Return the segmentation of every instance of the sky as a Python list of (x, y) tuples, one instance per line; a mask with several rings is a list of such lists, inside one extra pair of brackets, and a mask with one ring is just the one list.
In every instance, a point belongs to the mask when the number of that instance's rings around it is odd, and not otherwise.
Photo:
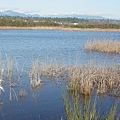
[(78, 14), (95, 15), (102, 16), (108, 18), (120, 19), (120, 0), (0, 0), (0, 11), (7, 10), (13, 10), (19, 12), (32, 13), (36, 13), (42, 15), (46, 15), (63, 14)]

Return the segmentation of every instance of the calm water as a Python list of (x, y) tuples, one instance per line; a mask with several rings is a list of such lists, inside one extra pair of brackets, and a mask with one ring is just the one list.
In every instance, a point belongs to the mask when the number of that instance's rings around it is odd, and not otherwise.
[[(87, 40), (92, 39), (103, 39), (101, 40), (107, 39), (116, 40), (120, 41), (120, 33), (118, 32), (95, 32), (75, 31), (71, 31), (51, 30), (0, 30), (0, 53), (4, 60), (6, 54), (16, 58), (21, 66), (25, 65), (24, 66), (24, 69), (28, 70), (33, 59), (39, 56), (41, 60), (46, 60), (50, 63), (50, 60), (55, 58), (58, 62), (64, 61), (66, 65), (67, 64), (75, 64), (77, 60), (78, 64), (83, 64), (88, 63), (89, 59), (93, 61), (97, 64), (101, 63), (104, 64), (110, 64), (113, 60), (117, 62), (118, 65), (120, 62), (120, 56), (115, 54), (107, 54), (95, 52), (89, 52), (84, 50), (84, 44)], [(29, 78), (24, 75), (22, 79), (23, 83), (23, 86), (22, 86), (15, 88), (17, 95), (20, 89), (25, 89), (27, 94), (25, 98), (21, 98), (20, 97), (18, 101), (15, 100), (13, 95), (13, 100), (11, 103), (9, 100), (9, 91), (8, 87), (4, 86), (6, 92), (2, 94), (2, 97), (3, 105), (0, 106), (0, 120), (33, 120), (31, 119), (38, 120), (38, 119), (45, 120), (60, 120), (61, 118), (65, 119), (64, 104), (63, 105), (62, 95), (62, 91), (64, 87), (63, 83), (60, 82), (56, 83), (49, 78), (44, 79), (39, 89), (34, 89), (36, 90), (31, 89), (29, 85)], [(109, 104), (107, 105), (111, 106), (115, 98), (111, 98), (106, 95), (103, 98), (97, 97), (99, 104), (103, 103), (103, 107), (105, 110), (104, 105)]]

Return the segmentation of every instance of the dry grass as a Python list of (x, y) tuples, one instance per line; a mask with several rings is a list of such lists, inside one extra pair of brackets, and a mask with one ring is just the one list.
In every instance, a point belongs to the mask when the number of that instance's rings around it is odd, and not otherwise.
[(11, 56), (6, 55), (6, 59), (2, 60), (0, 57), (0, 95), (2, 90), (3, 91), (4, 91), (3, 84), (3, 83), (7, 83), (8, 85), (9, 90), (10, 88), (10, 95), (9, 93), (10, 96), (9, 98), (11, 102), (12, 100), (12, 96), (14, 96), (18, 101), (17, 95), (14, 89), (14, 87), (18, 84), (16, 83), (17, 81), (18, 80), (14, 81), (14, 78), (15, 74), (14, 76), (15, 69), (13, 68), (17, 67), (15, 65), (15, 60), (10, 57)]
[(80, 90), (80, 93), (84, 95), (91, 95), (93, 90), (97, 89), (96, 90), (97, 93), (102, 94), (111, 92), (115, 94), (113, 95), (117, 95), (116, 96), (120, 94), (120, 88), (119, 90), (120, 84), (120, 70), (119, 66), (118, 66), (114, 64), (107, 66), (94, 66), (96, 65), (89, 63), (91, 64), (83, 65), (85, 66), (72, 67), (68, 69), (68, 83), (67, 88), (70, 90), (76, 90), (76, 89)]
[(41, 71), (40, 60), (38, 58), (36, 59), (35, 60), (33, 63), (29, 73), (30, 81), (30, 85), (33, 87), (31, 88), (35, 88), (38, 87), (41, 83), (41, 78), (40, 80), (41, 75)]
[(92, 51), (90, 50), (96, 51), (108, 53), (115, 53), (120, 54), (120, 42), (118, 41), (104, 40), (105, 41), (99, 40), (94, 40), (92, 41), (88, 41), (86, 42), (84, 47), (86, 51), (87, 50), (89, 50)]
[[(91, 62), (85, 65), (77, 65), (77, 64), (74, 66), (71, 65), (65, 66), (63, 62), (60, 64), (58, 64), (56, 60), (50, 60), (52, 61), (48, 64), (44, 63), (46, 62), (41, 62), (39, 58), (38, 58), (33, 61), (30, 71), (29, 69), (30, 84), (32, 88), (36, 88), (40, 87), (41, 83), (41, 80), (42, 76), (48, 76), (54, 79), (61, 80), (66, 80), (67, 82), (67, 89), (71, 91), (77, 90), (81, 92), (80, 93), (86, 96), (87, 95), (91, 95), (94, 89), (98, 95), (99, 94), (109, 93), (110, 95), (120, 97), (120, 66), (119, 66), (114, 63), (110, 65), (102, 66), (104, 65), (99, 65), (97, 66)], [(18, 83), (18, 78), (16, 81), (14, 80), (15, 72), (15, 60), (7, 56), (5, 61), (3, 62), (2, 58), (1, 60), (0, 58), (0, 92), (5, 90), (4, 89), (3, 86), (3, 82), (7, 82), (9, 86), (8, 87), (10, 90), (10, 99), (12, 102), (12, 96), (14, 95), (16, 99), (18, 99), (15, 91), (14, 88)], [(22, 96), (22, 95), (23, 94), (19, 95)]]
[(32, 67), (30, 71), (30, 80), (33, 87), (37, 87), (38, 85), (38, 81), (40, 86), (41, 76), (43, 75), (44, 76), (49, 76), (58, 80), (60, 79), (61, 80), (65, 79), (67, 82), (67, 89), (71, 91), (78, 90), (79, 90), (81, 94), (86, 95), (91, 95), (93, 90), (96, 90), (96, 93), (100, 94), (109, 93), (115, 96), (120, 96), (120, 88), (119, 90), (120, 84), (120, 66), (117, 66), (114, 62), (113, 64), (104, 66), (102, 65), (97, 66), (91, 62), (85, 65), (79, 65), (71, 66), (73, 65), (66, 66), (63, 64), (58, 64), (56, 60), (51, 61), (50, 64), (45, 64), (47, 63), (42, 62), (41, 63), (39, 59), (36, 59), (33, 63)]
[(65, 72), (65, 68), (64, 63), (58, 64), (56, 60), (54, 59), (55, 60), (50, 60), (52, 61), (48, 64), (44, 63), (46, 62), (41, 62), (41, 70), (43, 75), (46, 75), (51, 77), (58, 78), (63, 77), (62, 74), (63, 76), (63, 72)]

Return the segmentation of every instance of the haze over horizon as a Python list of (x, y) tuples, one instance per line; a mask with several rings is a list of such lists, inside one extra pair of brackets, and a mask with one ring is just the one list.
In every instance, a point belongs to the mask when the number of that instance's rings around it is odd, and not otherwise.
[(120, 0), (114, 0), (116, 1), (110, 0), (112, 1), (108, 0), (83, 0), (64, 0), (59, 1), (53, 0), (46, 1), (38, 0), (24, 0), (26, 1), (20, 0), (22, 1), (14, 0), (9, 1), (7, 0), (0, 0), (0, 12), (6, 10), (13, 10), (18, 12), (31, 13), (35, 13), (41, 15), (48, 15), (65, 14), (78, 14), (85, 15), (83, 14), (90, 15), (101, 16), (103, 17), (115, 19), (120, 19), (120, 15), (118, 11), (120, 11), (120, 6), (119, 8), (120, 2)]

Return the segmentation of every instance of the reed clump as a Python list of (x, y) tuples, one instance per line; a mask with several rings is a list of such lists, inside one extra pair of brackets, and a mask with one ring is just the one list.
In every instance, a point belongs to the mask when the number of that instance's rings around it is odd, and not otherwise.
[(17, 67), (15, 63), (15, 59), (12, 59), (10, 56), (6, 55), (6, 59), (2, 60), (0, 56), (0, 95), (2, 90), (4, 92), (5, 91), (3, 87), (4, 86), (2, 85), (7, 83), (10, 93), (9, 95), (11, 96), (9, 98), (11, 102), (12, 100), (12, 96), (14, 96), (18, 101), (17, 95), (14, 89), (14, 87), (18, 86), (17, 85), (17, 82), (19, 82), (15, 79), (17, 78), (15, 74), (17, 69), (14, 68), (18, 68)]
[(66, 72), (66, 66), (65, 68), (64, 63), (60, 64), (59, 65), (55, 59), (54, 60), (50, 60), (52, 61), (48, 64), (44, 63), (46, 62), (41, 62), (41, 67), (42, 75), (48, 76), (56, 78), (63, 78), (64, 76), (65, 70)]
[(96, 90), (96, 93), (100, 94), (109, 93), (109, 92), (115, 95), (116, 93), (116, 96), (120, 94), (120, 88), (119, 90), (120, 82), (120, 70), (119, 66), (118, 66), (114, 64), (106, 66), (97, 66), (93, 64), (90, 63), (90, 64), (78, 66), (76, 67), (70, 67), (68, 68), (67, 81), (68, 82), (67, 85), (68, 90), (79, 90), (81, 94), (86, 95), (91, 95), (93, 90)]
[[(104, 94), (106, 93), (115, 96), (120, 97), (120, 66), (114, 63), (110, 65), (95, 65), (94, 63), (90, 62), (88, 64), (84, 65), (71, 65), (65, 66), (64, 63), (60, 64), (58, 64), (56, 60), (52, 60), (48, 65), (46, 62), (41, 62), (39, 58), (36, 58), (33, 62), (29, 71), (30, 84), (32, 88), (39, 88), (41, 84), (42, 80), (40, 79), (44, 77), (44, 76), (48, 76), (54, 79), (61, 80), (59, 81), (63, 80), (67, 81), (67, 90), (72, 91), (76, 91), (74, 90), (80, 91), (81, 94), (87, 96), (91, 95), (94, 89), (95, 92), (96, 91), (97, 94)], [(2, 61), (4, 60), (0, 59), (0, 92), (3, 91), (4, 91), (3, 84), (5, 82), (9, 85), (10, 93), (10, 98), (11, 102), (13, 94), (16, 98), (17, 100), (17, 95), (14, 89), (18, 84), (18, 77), (17, 80), (15, 76), (18, 76), (14, 73), (17, 73), (15, 68), (17, 68), (15, 62), (15, 60), (8, 56), (6, 56), (6, 60)]]
[(36, 59), (35, 60), (33, 63), (29, 73), (30, 80), (30, 84), (32, 87), (33, 88), (37, 88), (41, 83), (41, 64), (39, 59), (38, 58)]
[(59, 64), (54, 60), (48, 64), (47, 64), (44, 62), (42, 62), (38, 59), (37, 59), (34, 61), (29, 74), (30, 78), (30, 83), (34, 88), (40, 85), (41, 83), (41, 76), (49, 76), (58, 80), (60, 79), (61, 80), (65, 79), (67, 82), (67, 88), (69, 91), (73, 91), (77, 90), (80, 91), (81, 94), (86, 95), (91, 95), (93, 91), (94, 90), (95, 90), (97, 94), (103, 94), (107, 93), (111, 94), (115, 96), (120, 96), (120, 66), (119, 66), (114, 63), (110, 65), (95, 65), (94, 63), (90, 62), (88, 64), (84, 65), (76, 65), (74, 66), (70, 65), (66, 66), (63, 64)]
[(113, 53), (120, 54), (120, 42), (116, 40), (115, 41), (107, 40), (95, 40), (97, 39), (93, 40), (94, 41), (91, 40), (87, 41), (84, 46), (85, 50), (89, 50), (92, 51), (90, 50), (96, 51), (108, 53)]

